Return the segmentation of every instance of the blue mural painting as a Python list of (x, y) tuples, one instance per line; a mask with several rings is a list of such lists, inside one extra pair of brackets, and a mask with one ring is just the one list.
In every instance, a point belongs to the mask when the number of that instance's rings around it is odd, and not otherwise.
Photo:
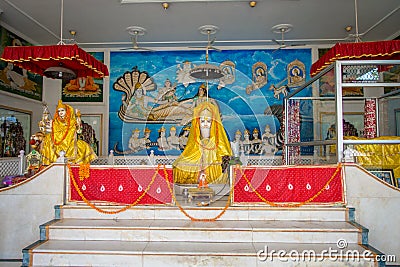
[[(279, 50), (243, 50), (209, 51), (209, 63), (218, 66), (224, 74), (223, 78), (206, 83), (191, 78), (188, 72), (206, 62), (204, 51), (114, 52), (110, 52), (110, 83), (109, 106), (110, 117), (109, 134), (109, 148), (115, 150), (117, 154), (144, 155), (153, 150), (156, 155), (179, 155), (184, 146), (178, 142), (185, 140), (184, 134), (189, 126), (193, 107), (208, 94), (209, 100), (215, 102), (219, 107), (223, 124), (229, 138), (232, 142), (238, 130), (243, 135), (247, 132), (252, 140), (254, 136), (261, 138), (266, 128), (276, 135), (280, 126), (278, 110), (282, 110), (283, 98), (286, 94), (294, 90), (308, 79), (311, 65), (311, 49), (283, 49)], [(169, 144), (165, 146), (157, 141), (160, 137), (169, 138)], [(308, 129), (305, 138), (314, 136), (312, 132)], [(312, 91), (304, 91), (303, 96), (310, 96)], [(304, 107), (303, 112), (313, 112)], [(261, 150), (253, 152), (261, 155)]]

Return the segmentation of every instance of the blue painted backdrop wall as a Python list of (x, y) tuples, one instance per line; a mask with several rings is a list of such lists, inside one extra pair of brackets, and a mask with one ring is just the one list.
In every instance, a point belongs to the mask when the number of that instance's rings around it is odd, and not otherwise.
[[(298, 60), (305, 65), (305, 79), (309, 80), (309, 70), (311, 66), (311, 49), (282, 49), (280, 50), (228, 50), (220, 52), (210, 50), (209, 62), (218, 65), (224, 61), (229, 60), (236, 64), (236, 78), (234, 83), (226, 85), (227, 86), (218, 90), (216, 82), (209, 85), (209, 96), (218, 102), (224, 126), (230, 140), (234, 139), (234, 134), (238, 129), (242, 132), (247, 128), (251, 133), (254, 128), (258, 128), (261, 135), (266, 125), (270, 125), (273, 134), (281, 127), (275, 116), (266, 116), (263, 112), (271, 105), (282, 105), (282, 94), (278, 100), (270, 88), (272, 84), (287, 84), (287, 68), (289, 63)], [(177, 134), (182, 131), (183, 126), (175, 123), (125, 123), (118, 116), (118, 111), (122, 103), (123, 93), (112, 88), (115, 81), (125, 73), (136, 67), (141, 71), (146, 71), (152, 78), (157, 87), (163, 87), (167, 78), (177, 85), (176, 96), (180, 99), (186, 99), (194, 96), (202, 82), (191, 83), (186, 87), (182, 84), (177, 83), (177, 66), (188, 60), (196, 65), (205, 63), (205, 51), (171, 51), (149, 52), (110, 52), (110, 83), (109, 106), (110, 117), (109, 132), (109, 149), (117, 147), (119, 151), (128, 151), (128, 141), (134, 129), (140, 129), (142, 138), (143, 131), (147, 126), (151, 131), (150, 139), (155, 142), (159, 136), (158, 130), (163, 126), (168, 130), (172, 126), (177, 126)], [(264, 62), (267, 66), (267, 76), (268, 82), (262, 88), (252, 91), (250, 94), (246, 93), (246, 87), (252, 84), (253, 65), (258, 62)], [(172, 150), (163, 152), (157, 150), (157, 147), (152, 147), (156, 154), (168, 154), (173, 155), (180, 154), (180, 151)], [(143, 155), (148, 153), (149, 149), (135, 153)], [(157, 94), (157, 90), (146, 94), (153, 97)], [(312, 95), (309, 90), (304, 95)], [(312, 136), (312, 130), (306, 134)], [(297, 89), (292, 87), (290, 91)]]

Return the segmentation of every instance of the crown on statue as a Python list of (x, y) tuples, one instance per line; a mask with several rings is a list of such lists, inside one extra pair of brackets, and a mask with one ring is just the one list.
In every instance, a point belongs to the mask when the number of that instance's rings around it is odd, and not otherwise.
[(66, 104), (63, 103), (62, 100), (60, 100), (58, 101), (57, 110), (58, 110), (62, 108), (62, 109), (66, 109), (67, 108)]

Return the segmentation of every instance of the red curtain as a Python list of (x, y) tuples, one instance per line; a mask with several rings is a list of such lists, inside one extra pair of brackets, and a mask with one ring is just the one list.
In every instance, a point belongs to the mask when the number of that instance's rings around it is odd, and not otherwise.
[(382, 60), (387, 59), (400, 59), (400, 40), (391, 40), (389, 41), (366, 42), (350, 43), (339, 43), (334, 46), (325, 54), (317, 61), (313, 64), (310, 70), (311, 76), (314, 76), (325, 68), (330, 65), (337, 60), (348, 59), (358, 59), (356, 60), (365, 59), (378, 59)]
[(85, 77), (90, 76), (96, 78), (101, 78), (109, 75), (107, 66), (79, 47), (75, 44), (73, 45), (62, 45), (40, 46), (11, 46), (5, 47), (1, 59), (2, 60), (12, 63), (31, 72), (44, 76), (43, 73), (47, 68), (61, 65), (66, 68), (73, 70), (77, 75), (79, 77)]

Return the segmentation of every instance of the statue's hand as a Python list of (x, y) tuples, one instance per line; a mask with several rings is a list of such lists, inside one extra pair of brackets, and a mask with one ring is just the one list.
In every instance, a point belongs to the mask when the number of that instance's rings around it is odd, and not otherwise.
[(49, 121), (45, 123), (45, 129), (46, 133), (51, 133), (52, 131), (53, 120), (49, 120)]
[(229, 166), (229, 162), (231, 158), (229, 155), (224, 155), (226, 156), (222, 156), (222, 162), (221, 166), (222, 168), (222, 172), (225, 172)]

